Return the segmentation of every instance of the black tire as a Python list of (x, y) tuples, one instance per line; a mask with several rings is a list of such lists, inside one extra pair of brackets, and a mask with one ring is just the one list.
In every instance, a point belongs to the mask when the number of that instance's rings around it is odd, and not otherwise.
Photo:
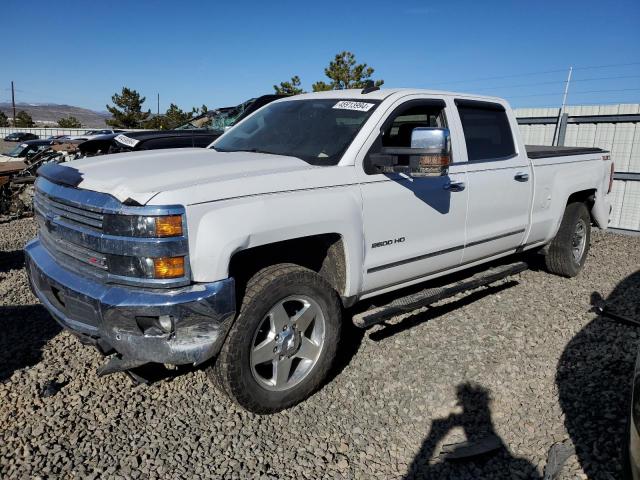
[[(249, 411), (260, 414), (274, 413), (292, 406), (309, 397), (320, 387), (327, 376), (335, 359), (341, 328), (341, 305), (339, 297), (333, 289), (321, 276), (309, 269), (293, 264), (278, 264), (264, 268), (251, 277), (247, 283), (240, 310), (215, 363), (207, 369), (210, 379), (237, 404)], [(254, 347), (254, 337), (272, 307), (288, 297), (300, 295), (313, 299), (321, 309), (324, 319), (324, 342), (319, 355), (313, 366), (299, 383), (284, 391), (269, 390), (259, 383), (254, 376), (251, 364), (251, 351)]]
[[(545, 263), (548, 271), (561, 276), (570, 277), (575, 277), (582, 269), (587, 258), (590, 245), (590, 241), (591, 221), (589, 211), (584, 203), (576, 202), (567, 205), (560, 227), (555, 237), (550, 244), (548, 252), (545, 258)], [(581, 255), (576, 259), (574, 255), (574, 238), (579, 222), (584, 226), (585, 244)]]

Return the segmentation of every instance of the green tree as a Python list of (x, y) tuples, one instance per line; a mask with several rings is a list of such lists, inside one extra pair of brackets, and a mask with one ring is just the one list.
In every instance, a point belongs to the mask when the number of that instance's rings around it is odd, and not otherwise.
[(106, 107), (113, 117), (106, 120), (107, 124), (113, 127), (120, 128), (139, 128), (150, 115), (150, 110), (146, 112), (142, 112), (142, 105), (147, 97), (141, 97), (139, 93), (135, 90), (123, 87), (120, 94), (114, 94), (111, 99), (115, 106), (107, 105)]
[(81, 123), (78, 119), (73, 116), (70, 116), (65, 118), (66, 117), (60, 118), (57, 122), (58, 126), (62, 128), (82, 128), (82, 124)]
[(306, 93), (301, 87), (301, 81), (299, 76), (295, 75), (288, 81), (282, 82), (278, 85), (273, 86), (276, 94), (291, 95), (295, 95), (299, 94)]
[[(366, 64), (357, 64), (354, 53), (343, 51), (335, 56), (334, 60), (330, 62), (325, 71), (326, 76), (330, 79), (329, 83), (322, 81), (317, 82), (313, 84), (312, 88), (314, 92), (330, 90), (335, 90), (357, 88), (364, 88), (367, 82), (372, 80), (374, 69)], [(375, 80), (373, 85), (380, 86), (384, 84), (384, 80)]]
[(201, 115), (207, 113), (209, 111), (208, 107), (204, 104), (200, 107), (198, 114)]
[(16, 117), (13, 122), (15, 127), (20, 127), (27, 128), (34, 127), (35, 124), (31, 116), (24, 110), (20, 110), (16, 115)]
[(154, 115), (148, 119), (143, 122), (143, 128), (148, 129), (157, 130), (162, 129), (166, 129), (166, 121), (163, 115)]
[(194, 108), (189, 112), (184, 111), (175, 104), (171, 103), (164, 116), (167, 124), (167, 128), (174, 128), (189, 121), (197, 112), (197, 109)]
[(6, 127), (10, 126), (8, 118), (4, 112), (0, 111), (0, 127)]

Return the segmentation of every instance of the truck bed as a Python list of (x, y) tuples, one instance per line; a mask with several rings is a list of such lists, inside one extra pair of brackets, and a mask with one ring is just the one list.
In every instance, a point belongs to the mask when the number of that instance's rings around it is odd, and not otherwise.
[(538, 145), (524, 145), (529, 158), (534, 159), (548, 158), (552, 157), (601, 153), (605, 153), (606, 151), (599, 148), (583, 147), (546, 146)]

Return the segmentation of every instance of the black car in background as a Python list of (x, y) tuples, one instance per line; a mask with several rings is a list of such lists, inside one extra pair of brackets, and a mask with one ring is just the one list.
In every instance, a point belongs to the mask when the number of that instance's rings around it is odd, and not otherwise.
[(21, 142), (27, 140), (32, 140), (39, 139), (39, 136), (36, 135), (32, 133), (24, 132), (14, 132), (4, 137), (5, 142), (6, 141), (10, 141)]
[(84, 153), (89, 155), (132, 151), (177, 148), (198, 147), (203, 148), (207, 146), (220, 136), (229, 127), (233, 125), (268, 103), (286, 96), (273, 94), (250, 99), (237, 106), (221, 108), (209, 111), (172, 130), (153, 130), (129, 132), (120, 134), (104, 135), (80, 144), (79, 149)]
[(28, 140), (17, 145), (8, 152), (4, 152), (0, 154), (0, 161), (9, 161), (28, 158), (40, 152), (49, 148), (51, 144), (51, 140), (41, 140)]

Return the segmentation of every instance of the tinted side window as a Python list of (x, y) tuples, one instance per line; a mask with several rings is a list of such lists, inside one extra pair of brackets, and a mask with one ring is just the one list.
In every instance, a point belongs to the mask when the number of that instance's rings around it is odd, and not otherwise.
[(411, 135), (414, 128), (423, 127), (446, 127), (446, 122), (444, 115), (443, 108), (439, 106), (429, 105), (420, 105), (407, 108), (396, 115), (382, 134), (382, 147), (403, 147), (407, 148), (411, 147)]
[(505, 158), (515, 154), (515, 148), (512, 134), (506, 113), (501, 105), (493, 104), (486, 104), (478, 102), (465, 102), (457, 102), (464, 133), (469, 161)]

